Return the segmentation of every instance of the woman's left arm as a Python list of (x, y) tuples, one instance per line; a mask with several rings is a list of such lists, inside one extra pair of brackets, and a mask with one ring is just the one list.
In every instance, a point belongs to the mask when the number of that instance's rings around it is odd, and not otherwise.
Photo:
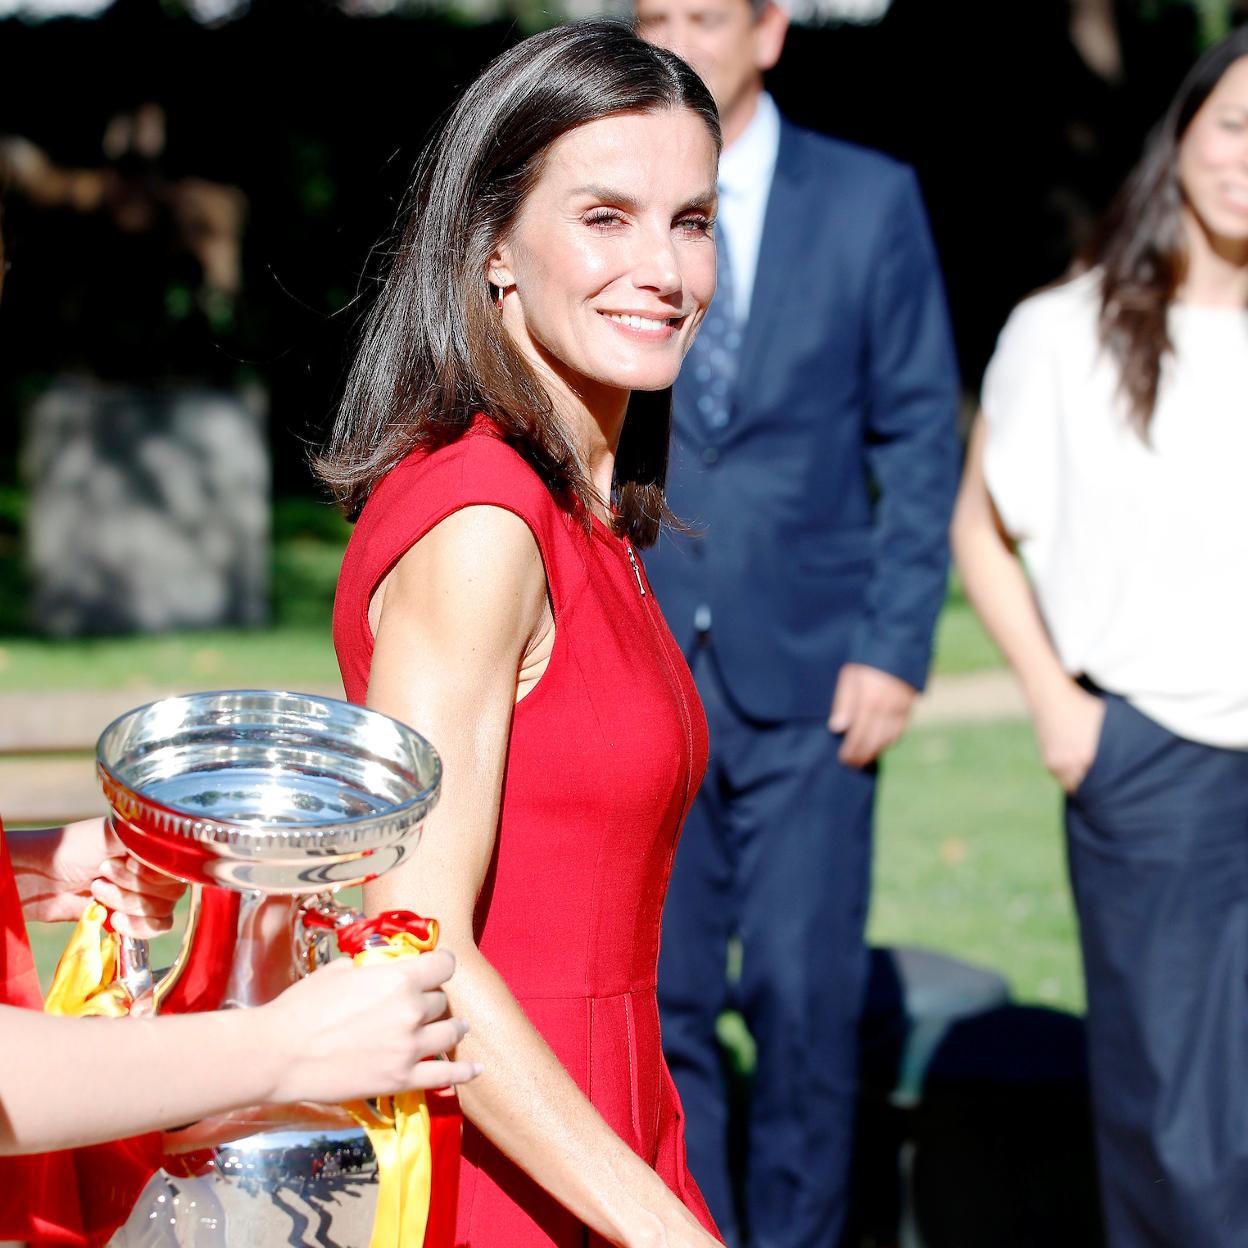
[(409, 861), (367, 886), (369, 910), (407, 908), (440, 920), (440, 944), (454, 953), (458, 969), (446, 988), (452, 1015), (470, 1020), (472, 1029), (456, 1056), (478, 1062), (484, 1073), (460, 1093), (465, 1114), (490, 1140), (583, 1222), (610, 1242), (632, 1248), (712, 1248), (716, 1244), (656, 1173), (607, 1124), (530, 1021), (507, 985), (476, 945), (473, 914), (493, 856), (507, 764), (509, 738), (520, 671), (549, 634), (546, 579), (536, 542), (522, 520), (501, 508), (467, 507), (441, 522), (401, 559), (384, 586), (369, 685), (368, 704), (411, 724), (437, 746), (445, 765), (442, 796), (424, 826), (419, 848)]
[(1076, 788), (1091, 766), (1105, 713), (1103, 701), (1080, 687), (1065, 671), (1048, 632), (1024, 570), (987, 486), (984, 463), (989, 427), (982, 415), (972, 428), (963, 477), (951, 529), (952, 546), (967, 597), (989, 633), (1016, 674), (1030, 708), (1044, 764), (1068, 792)]

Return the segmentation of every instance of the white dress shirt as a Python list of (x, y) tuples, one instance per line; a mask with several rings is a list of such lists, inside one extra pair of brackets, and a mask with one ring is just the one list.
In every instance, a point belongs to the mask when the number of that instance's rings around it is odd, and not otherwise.
[(986, 483), (1007, 530), (1016, 538), (1051, 636), (1067, 672), (1087, 675), (1181, 737), (1222, 747), (1248, 747), (1248, 310), (1171, 305), (1167, 326), (1175, 351), (1163, 360), (1162, 381), (1147, 443), (1128, 424), (1116, 365), (1098, 343), (1099, 273), (1092, 272), (1027, 299), (1010, 315), (983, 384)]
[(733, 279), (734, 309), (738, 325), (747, 323), (764, 223), (765, 212), (778, 153), (780, 134), (780, 114), (771, 96), (764, 92), (760, 97), (753, 116), (741, 136), (721, 155), (718, 178), (719, 202), (718, 219), (723, 222)]

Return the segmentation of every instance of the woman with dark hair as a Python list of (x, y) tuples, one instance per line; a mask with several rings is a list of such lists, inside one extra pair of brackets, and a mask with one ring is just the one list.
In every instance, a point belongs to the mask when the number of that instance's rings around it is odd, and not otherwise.
[[(1087, 986), (1090, 1065), (1108, 1242), (1112, 1245), (1228, 1245), (1248, 1242), (1248, 625), (1248, 32), (1242, 29), (1206, 53), (1189, 74), (1114, 208), (1088, 262), (1072, 279), (1024, 300), (1008, 321), (984, 380), (982, 418), (973, 432), (952, 533), (968, 594), (1014, 669), (1030, 705), (1044, 761), (1066, 791), (1066, 829)], [(1011, 556), (1017, 544), (1030, 577)]]
[(678, 832), (707, 762), (706, 724), (688, 671), (649, 590), (637, 550), (652, 543), (663, 520), (671, 385), (713, 292), (717, 114), (703, 84), (684, 63), (610, 22), (589, 22), (536, 35), (497, 59), (459, 101), (422, 159), (385, 284), (367, 322), (321, 473), (359, 521), (344, 561), (335, 610), (335, 641), (347, 694), (415, 725), (437, 745), (445, 764), (445, 789), (412, 862), (369, 887), (367, 905), (435, 914), (458, 965), (450, 1008), (474, 1027), (459, 1052), (489, 1069), (463, 1097), (466, 1127), (457, 1243), (480, 1248), (586, 1244), (709, 1246), (719, 1241), (684, 1159), (681, 1108), (662, 1058), (654, 997), (660, 914)]

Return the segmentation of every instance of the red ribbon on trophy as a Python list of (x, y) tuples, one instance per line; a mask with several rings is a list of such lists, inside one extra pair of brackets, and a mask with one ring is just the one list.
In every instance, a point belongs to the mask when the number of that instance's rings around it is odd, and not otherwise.
[[(377, 1160), (380, 1190), (369, 1248), (454, 1248), (463, 1119), (454, 1089), (424, 1091), (411, 1091), (345, 1106), (367, 1132)], [(362, 918), (335, 929), (339, 950), (361, 965), (422, 954), (437, 946), (438, 922), (407, 911), (387, 911), (370, 920)], [(305, 923), (318, 924), (315, 912), (305, 915)], [(332, 918), (324, 920), (325, 927), (333, 926)]]

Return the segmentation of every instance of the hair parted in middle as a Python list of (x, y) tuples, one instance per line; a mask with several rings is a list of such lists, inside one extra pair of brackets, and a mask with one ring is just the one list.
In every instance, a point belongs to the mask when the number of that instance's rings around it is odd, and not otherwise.
[[(539, 377), (503, 327), (487, 279), (487, 261), (512, 228), (554, 142), (575, 127), (619, 113), (690, 109), (704, 121), (718, 151), (721, 141), (717, 110), (703, 82), (683, 60), (640, 39), (627, 24), (594, 19), (553, 29), (525, 40), (498, 57), (464, 93), (422, 155), (397, 226), (398, 238), (379, 296), (366, 318), (328, 446), (315, 460), (315, 468), (351, 517), (357, 515), (377, 481), (410, 450), (447, 444), (463, 434), (478, 411), (490, 417), (562, 502), (587, 509), (596, 493)], [(616, 526), (638, 546), (653, 545), (663, 521), (672, 519), (663, 500), (671, 422), (671, 391), (633, 392), (615, 463)]]
[(1161, 382), (1163, 361), (1172, 350), (1167, 323), (1168, 309), (1186, 273), (1188, 251), (1182, 216), (1184, 195), (1179, 176), (1179, 148), (1192, 121), (1230, 66), (1248, 54), (1248, 26), (1239, 28), (1204, 53), (1186, 75), (1166, 113), (1148, 139), (1143, 154), (1106, 215), (1080, 266), (1101, 268), (1100, 338), (1118, 369), (1121, 388), (1133, 426), (1147, 440)]

